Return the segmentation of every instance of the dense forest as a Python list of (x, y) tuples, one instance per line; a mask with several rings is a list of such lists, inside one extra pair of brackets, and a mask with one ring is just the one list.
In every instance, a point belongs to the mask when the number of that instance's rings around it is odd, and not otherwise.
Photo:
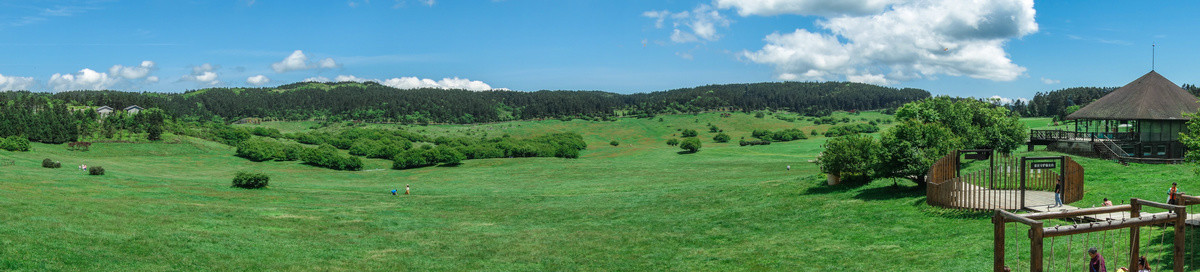
[(620, 116), (645, 116), (668, 113), (684, 113), (714, 110), (738, 110), (745, 111), (769, 109), (787, 110), (815, 116), (827, 115), (831, 111), (894, 108), (908, 102), (930, 97), (927, 91), (909, 88), (900, 89), (848, 82), (792, 82), (713, 85), (648, 93), (620, 94), (597, 91), (546, 91), (526, 92), (501, 90), (477, 92), (464, 90), (420, 89), (401, 90), (370, 82), (351, 82), (329, 83), (301, 82), (270, 88), (211, 88), (178, 93), (146, 93), (111, 91), (73, 91), (56, 93), (0, 92), (0, 102), (41, 97), (64, 101), (71, 106), (108, 106), (118, 109), (131, 105), (164, 110), (167, 115), (188, 120), (236, 120), (249, 117), (289, 120), (324, 119), (408, 123), (473, 123), (545, 118), (606, 118)]
[(1058, 120), (1062, 120), (1067, 115), (1074, 110), (1104, 96), (1116, 89), (1115, 87), (1074, 87), (1042, 93), (1044, 92), (1039, 92), (1027, 103), (1019, 100), (1009, 106), (1010, 110), (1028, 117), (1054, 117)]

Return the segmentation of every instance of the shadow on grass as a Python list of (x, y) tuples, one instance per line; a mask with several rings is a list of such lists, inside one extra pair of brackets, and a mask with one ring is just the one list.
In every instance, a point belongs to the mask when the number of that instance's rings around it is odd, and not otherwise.
[(990, 220), (996, 212), (988, 210), (984, 211), (974, 210), (967, 210), (951, 209), (931, 206), (927, 204), (924, 198), (913, 200), (912, 206), (917, 207), (925, 213), (932, 216), (955, 219), (986, 219)]
[(687, 154), (693, 154), (698, 152), (698, 149), (697, 151), (693, 151), (683, 150), (684, 151), (679, 151), (676, 153), (682, 155)]
[(925, 194), (925, 187), (917, 186), (907, 186), (894, 185), (890, 186), (887, 186), (862, 190), (858, 194), (854, 196), (855, 199), (866, 200), (890, 200), (894, 199), (918, 197)]
[(806, 189), (803, 194), (804, 195), (826, 194), (844, 192), (860, 188), (868, 184), (870, 182), (860, 182), (847, 181), (837, 185), (827, 185), (826, 180), (823, 175), (814, 175), (806, 177), (800, 178), (802, 182), (809, 182), (814, 183), (814, 185)]

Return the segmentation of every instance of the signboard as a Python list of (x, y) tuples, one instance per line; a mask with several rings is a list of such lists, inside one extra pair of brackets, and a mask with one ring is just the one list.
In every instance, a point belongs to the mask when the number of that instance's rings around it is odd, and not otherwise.
[(965, 154), (965, 158), (969, 160), (986, 160), (990, 158), (991, 154), (990, 152), (978, 152), (976, 153), (971, 153)]
[(1057, 168), (1056, 162), (1035, 162), (1030, 164), (1031, 169), (1052, 169)]

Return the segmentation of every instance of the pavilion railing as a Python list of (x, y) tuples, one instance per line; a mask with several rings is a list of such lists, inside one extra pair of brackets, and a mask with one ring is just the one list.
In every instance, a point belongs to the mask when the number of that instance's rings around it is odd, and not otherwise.
[(1088, 141), (1101, 140), (1128, 141), (1137, 141), (1137, 134), (1132, 132), (1081, 132), (1057, 130), (1030, 130), (1030, 140), (1056, 141), (1069, 140), (1090, 140)]

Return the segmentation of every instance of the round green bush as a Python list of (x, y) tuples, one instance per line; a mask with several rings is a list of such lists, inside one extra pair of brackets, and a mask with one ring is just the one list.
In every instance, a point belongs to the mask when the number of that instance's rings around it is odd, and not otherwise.
[(48, 158), (45, 158), (42, 163), (42, 167), (47, 168), (61, 168), (61, 163), (56, 161), (54, 161)]
[(89, 167), (88, 170), (89, 171), (89, 175), (105, 175), (105, 170), (103, 167), (99, 166), (95, 166), (93, 167)]
[(715, 142), (722, 143), (728, 142), (731, 138), (730, 136), (724, 133), (720, 133), (716, 135), (715, 135), (713, 139)]
[(244, 172), (240, 171), (236, 173), (234, 178), (232, 182), (232, 186), (235, 187), (249, 189), (255, 189), (267, 187), (270, 179), (266, 174), (260, 173)]

